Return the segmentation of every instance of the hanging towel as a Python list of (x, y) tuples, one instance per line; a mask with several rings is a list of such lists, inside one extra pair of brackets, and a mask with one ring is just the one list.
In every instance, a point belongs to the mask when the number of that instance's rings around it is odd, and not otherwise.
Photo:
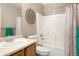
[(76, 44), (76, 53), (78, 57), (79, 55), (79, 24), (76, 28), (76, 39), (77, 37)]
[(13, 32), (14, 32), (12, 27), (7, 27), (6, 30), (6, 36), (13, 36)]

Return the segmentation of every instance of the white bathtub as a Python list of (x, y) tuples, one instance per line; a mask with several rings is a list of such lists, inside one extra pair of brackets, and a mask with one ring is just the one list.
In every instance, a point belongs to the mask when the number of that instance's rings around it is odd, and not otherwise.
[(64, 48), (54, 47), (52, 47), (46, 44), (42, 44), (45, 46), (49, 48), (50, 50), (49, 56), (64, 56)]

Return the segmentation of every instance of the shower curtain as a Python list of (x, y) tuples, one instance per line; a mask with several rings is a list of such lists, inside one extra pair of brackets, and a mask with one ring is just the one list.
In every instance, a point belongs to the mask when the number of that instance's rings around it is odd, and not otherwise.
[(77, 13), (77, 4), (73, 3), (75, 4), (68, 4), (66, 7), (66, 20), (67, 18), (66, 23), (67, 23), (66, 26), (67, 26), (66, 31), (66, 35), (65, 48), (65, 55), (68, 56), (66, 55), (71, 56), (75, 56), (76, 54), (76, 25), (77, 15), (76, 11)]

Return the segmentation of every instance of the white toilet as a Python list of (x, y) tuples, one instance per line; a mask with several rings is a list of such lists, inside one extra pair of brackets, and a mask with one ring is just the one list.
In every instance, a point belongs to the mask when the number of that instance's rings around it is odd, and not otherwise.
[(37, 46), (36, 49), (37, 54), (40, 56), (48, 56), (50, 51), (49, 48), (42, 46)]
[[(37, 55), (42, 56), (48, 56), (50, 51), (50, 49), (48, 47), (37, 45), (36, 50)], [(36, 39), (37, 41), (37, 35), (31, 35), (33, 36), (28, 36), (28, 38), (32, 39)]]

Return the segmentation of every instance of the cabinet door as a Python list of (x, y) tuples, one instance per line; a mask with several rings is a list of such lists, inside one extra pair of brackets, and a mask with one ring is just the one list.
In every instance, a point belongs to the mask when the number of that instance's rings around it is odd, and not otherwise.
[(24, 56), (24, 50), (20, 50), (22, 51), (19, 51), (11, 55), (12, 56)]
[(35, 43), (30, 46), (26, 48), (25, 49), (25, 55), (28, 56), (35, 56), (36, 54), (36, 43)]

